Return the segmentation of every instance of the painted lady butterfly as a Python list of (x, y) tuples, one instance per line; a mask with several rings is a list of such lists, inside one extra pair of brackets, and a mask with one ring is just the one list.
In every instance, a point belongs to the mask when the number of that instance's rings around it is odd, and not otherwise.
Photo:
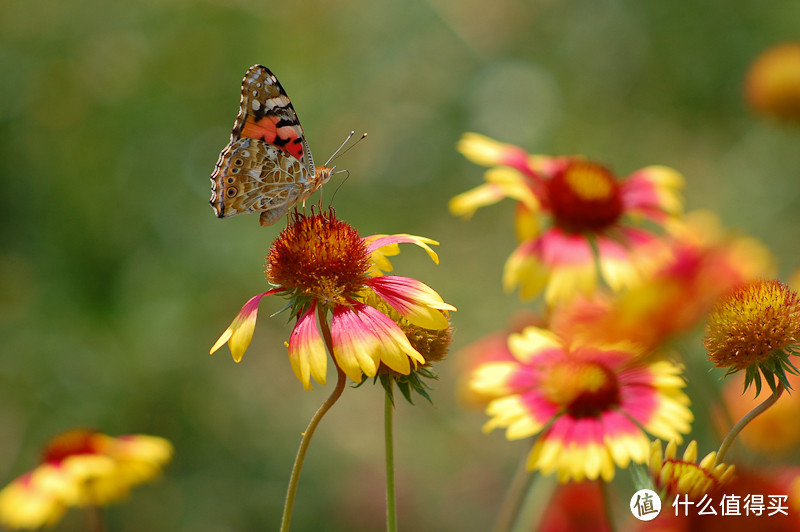
[(228, 217), (243, 213), (260, 213), (260, 223), (264, 226), (275, 224), (295, 204), (305, 200), (331, 177), (332, 169), (325, 166), (315, 168), (312, 156), (297, 116), (289, 98), (275, 76), (265, 66), (253, 65), (243, 79), (240, 106), (228, 144), (221, 152), (211, 177), (212, 191), (210, 203), (218, 217)]

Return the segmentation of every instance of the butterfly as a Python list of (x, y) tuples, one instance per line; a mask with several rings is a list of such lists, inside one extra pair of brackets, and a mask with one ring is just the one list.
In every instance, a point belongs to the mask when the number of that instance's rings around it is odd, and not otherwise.
[(292, 206), (306, 199), (330, 179), (333, 169), (326, 166), (316, 167), (296, 113), (289, 98), (274, 74), (263, 65), (253, 65), (243, 78), (240, 106), (231, 134), (230, 141), (220, 154), (210, 179), (212, 192), (210, 203), (217, 217), (228, 217), (243, 213), (260, 213), (260, 225), (265, 226), (272, 225), (285, 215)]

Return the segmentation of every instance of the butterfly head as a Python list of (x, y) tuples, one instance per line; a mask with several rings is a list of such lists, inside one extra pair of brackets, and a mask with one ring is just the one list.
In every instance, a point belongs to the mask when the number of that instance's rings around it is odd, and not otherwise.
[(315, 176), (314, 180), (315, 184), (315, 189), (328, 182), (333, 174), (336, 167), (321, 166), (315, 168)]

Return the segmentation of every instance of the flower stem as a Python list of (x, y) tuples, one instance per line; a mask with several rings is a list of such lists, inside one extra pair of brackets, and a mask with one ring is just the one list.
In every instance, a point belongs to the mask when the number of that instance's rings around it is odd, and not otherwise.
[(714, 464), (714, 466), (722, 463), (727, 452), (735, 439), (745, 426), (759, 415), (775, 404), (784, 391), (783, 383), (779, 383), (774, 393), (750, 411), (737, 422), (723, 440), (717, 454)]
[[(281, 524), (280, 531), (285, 532), (289, 531), (294, 503), (300, 475), (308, 447), (315, 430), (324, 416), (343, 393), (346, 382), (346, 376), (337, 364), (337, 383), (332, 393), (319, 408), (312, 417), (302, 437), (291, 473)], [(328, 350), (332, 357), (333, 350), (330, 331), (325, 316), (320, 315), (319, 323)]]
[[(385, 452), (386, 474), (386, 505), (387, 532), (397, 532), (397, 520), (395, 488), (394, 467), (393, 436), (393, 402), (388, 390), (385, 394), (385, 406), (384, 410), (385, 426)], [(393, 386), (393, 380), (389, 378), (389, 387)]]
[(518, 467), (514, 477), (503, 502), (492, 532), (508, 532), (511, 530), (518, 518), (522, 504), (528, 492), (533, 477), (533, 473), (527, 469), (528, 453), (526, 451)]
[(597, 481), (600, 491), (602, 499), (604, 512), (609, 532), (615, 532), (617, 531), (616, 522), (614, 516), (614, 511), (609, 488), (608, 483), (601, 479)]
[(102, 509), (96, 505), (91, 505), (87, 507), (87, 512), (88, 530), (91, 532), (105, 532), (105, 523)]

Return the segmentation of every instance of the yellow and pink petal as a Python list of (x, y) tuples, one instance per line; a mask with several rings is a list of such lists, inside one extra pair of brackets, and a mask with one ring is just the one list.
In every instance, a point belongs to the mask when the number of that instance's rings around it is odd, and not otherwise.
[(619, 371), (620, 387), (620, 407), (623, 412), (650, 433), (665, 440), (675, 439), (680, 443), (683, 434), (689, 432), (693, 416), (689, 407), (689, 400), (683, 391), (686, 383), (681, 376), (681, 367), (668, 361), (658, 361), (645, 366), (639, 365), (624, 368)]
[(550, 270), (541, 258), (540, 250), (541, 246), (538, 240), (533, 240), (521, 244), (509, 257), (504, 265), (503, 276), (503, 286), (506, 293), (513, 292), (515, 288), (519, 288), (519, 297), (523, 300), (530, 300), (537, 296), (547, 286), (550, 276)]
[(117, 476), (130, 486), (142, 483), (158, 477), (163, 467), (172, 457), (174, 449), (169, 441), (160, 437), (143, 434), (132, 434), (113, 437), (103, 434), (99, 435), (101, 442), (100, 447), (103, 452), (112, 457), (117, 463)]
[(77, 498), (77, 488), (71, 480), (59, 469), (53, 466), (45, 464), (36, 469), (17, 478), (0, 491), (0, 525), (13, 529), (35, 529), (51, 526), (58, 522), (65, 512), (68, 506), (73, 504)]
[(376, 309), (365, 304), (357, 303), (351, 307), (339, 306), (334, 309), (331, 325), (334, 355), (340, 368), (354, 381), (360, 382), (362, 373), (369, 377), (376, 376), (381, 361), (393, 370), (403, 374), (409, 374), (411, 370), (409, 358), (413, 358), (416, 363), (425, 364), (424, 359), (411, 345), (402, 330), (387, 316)]
[(601, 274), (606, 284), (615, 292), (629, 288), (639, 283), (641, 276), (636, 264), (635, 257), (638, 248), (651, 242), (655, 237), (649, 232), (633, 228), (627, 228), (621, 231), (621, 237), (625, 244), (602, 235), (598, 235), (595, 240), (597, 251), (597, 258)]
[(538, 440), (531, 451), (528, 460), (528, 469), (539, 470), (545, 475), (556, 473), (559, 481), (564, 482), (571, 480), (579, 481), (585, 478), (592, 479), (601, 478), (606, 481), (613, 479), (615, 471), (614, 459), (605, 444), (605, 428), (601, 419), (592, 417), (577, 419), (567, 415), (557, 418), (549, 428)]
[(307, 390), (312, 388), (310, 381), (311, 377), (323, 386), (326, 381), (327, 359), (327, 353), (323, 339), (319, 331), (316, 321), (316, 304), (312, 304), (298, 319), (292, 331), (288, 344), (288, 350), (290, 363), (296, 376)]
[(500, 142), (480, 134), (469, 132), (463, 134), (457, 145), (458, 151), (472, 162), (484, 166), (494, 166), (498, 165), (509, 166), (527, 172), (532, 172), (529, 163), (529, 154), (520, 147), (510, 144)]
[(563, 359), (565, 355), (565, 343), (561, 337), (549, 330), (533, 326), (529, 326), (519, 333), (512, 333), (508, 339), (508, 347), (515, 359), (526, 365), (537, 363), (545, 364)]
[(482, 429), (485, 434), (497, 428), (506, 428), (506, 439), (513, 440), (530, 437), (539, 433), (550, 419), (549, 417), (538, 417), (531, 414), (531, 410), (520, 395), (512, 395), (492, 400), (485, 411), (490, 418)]
[(258, 295), (247, 301), (230, 325), (223, 333), (211, 349), (209, 354), (212, 354), (227, 342), (229, 346), (233, 359), (237, 363), (241, 361), (244, 353), (251, 342), (257, 318), (258, 308), (261, 299), (265, 296), (279, 292), (279, 289), (274, 289)]
[(621, 193), (626, 212), (634, 216), (642, 216), (660, 223), (671, 216), (679, 215), (683, 209), (683, 200), (680, 192), (684, 185), (684, 178), (679, 172), (664, 166), (649, 166), (631, 174), (622, 184)]
[(451, 198), (448, 205), (451, 214), (462, 217), (464, 219), (470, 219), (479, 208), (495, 204), (499, 202), (507, 197), (502, 187), (495, 183), (485, 183)]
[(368, 286), (390, 306), (411, 323), (420, 327), (436, 330), (445, 329), (450, 326), (445, 314), (449, 311), (456, 311), (455, 307), (444, 302), (439, 294), (430, 287), (419, 281), (408, 277), (392, 276), (374, 277), (367, 281)]
[(370, 377), (376, 375), (380, 361), (378, 351), (381, 340), (364, 322), (359, 314), (368, 306), (359, 304), (351, 308), (344, 306), (339, 306), (334, 309), (331, 320), (331, 330), (334, 356), (337, 364), (343, 372), (355, 382), (362, 382), (362, 373)]
[(541, 373), (537, 367), (521, 364), (515, 361), (498, 361), (484, 363), (475, 368), (471, 375), (470, 386), (475, 392), (488, 397), (497, 397), (520, 394), (522, 398), (522, 403), (531, 408), (530, 415), (542, 419), (556, 414), (559, 407), (551, 408), (547, 400), (541, 393)]
[(542, 231), (539, 213), (531, 209), (521, 202), (516, 203), (514, 215), (514, 222), (515, 234), (518, 242), (523, 242), (538, 238)]
[(484, 176), (487, 183), (498, 186), (503, 193), (505, 197), (518, 201), (534, 212), (538, 212), (542, 207), (535, 191), (538, 182), (526, 177), (519, 172), (511, 168), (503, 167), (489, 169)]
[(481, 364), (474, 369), (471, 373), (469, 383), (470, 390), (482, 397), (495, 398), (513, 394), (517, 391), (510, 384), (511, 379), (521, 365), (513, 361), (494, 361)]
[(635, 463), (644, 463), (649, 457), (649, 441), (640, 428), (635, 425), (621, 410), (612, 410), (603, 413), (602, 417), (604, 425), (607, 431), (604, 442), (617, 466), (625, 469), (631, 461)]
[(391, 235), (377, 234), (366, 237), (362, 239), (367, 245), (367, 250), (372, 261), (379, 270), (387, 272), (393, 269), (391, 263), (387, 257), (396, 255), (400, 253), (399, 243), (412, 243), (424, 249), (431, 259), (437, 264), (439, 263), (438, 255), (429, 245), (439, 245), (439, 242), (429, 238), (406, 234), (397, 234)]
[(554, 227), (544, 232), (539, 239), (522, 243), (512, 254), (507, 261), (504, 269), (503, 282), (506, 291), (512, 291), (515, 287), (520, 286), (520, 298), (527, 299), (534, 297), (544, 288), (545, 300), (549, 305), (570, 300), (579, 294), (591, 295), (597, 287), (598, 279), (593, 250), (587, 238), (578, 234), (570, 234)]
[(508, 341), (509, 334), (521, 330), (530, 325), (543, 323), (543, 318), (537, 314), (527, 311), (521, 311), (513, 318), (510, 328), (506, 331), (498, 331), (490, 334), (472, 343), (460, 350), (457, 358), (459, 367), (458, 372), (457, 395), (462, 403), (472, 408), (484, 408), (493, 399), (511, 393), (504, 389), (500, 389), (490, 384), (484, 388), (473, 388), (474, 376), (485, 364), (503, 362), (514, 362), (515, 359), (509, 348)]

